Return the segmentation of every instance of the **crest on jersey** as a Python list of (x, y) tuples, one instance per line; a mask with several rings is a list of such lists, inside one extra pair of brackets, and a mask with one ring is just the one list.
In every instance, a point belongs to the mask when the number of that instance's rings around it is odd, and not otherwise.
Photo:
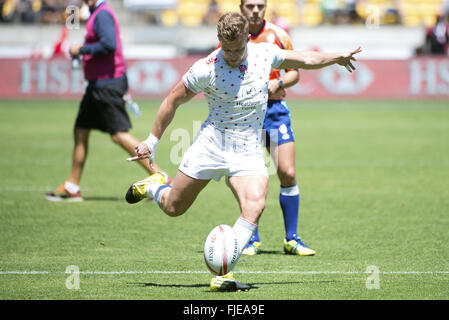
[(245, 73), (248, 69), (248, 67), (246, 65), (242, 64), (239, 66), (239, 69), (240, 73)]

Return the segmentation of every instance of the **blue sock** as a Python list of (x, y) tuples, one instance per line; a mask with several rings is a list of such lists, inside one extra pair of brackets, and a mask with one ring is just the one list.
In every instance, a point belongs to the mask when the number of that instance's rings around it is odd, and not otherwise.
[(258, 227), (257, 227), (250, 241), (250, 243), (256, 242), (254, 241), (260, 242), (259, 234), (258, 231)]
[(299, 189), (297, 185), (289, 187), (281, 187), (280, 196), (280, 203), (282, 210), (284, 219), (284, 223), (286, 234), (286, 240), (289, 241), (295, 237), (297, 233), (299, 204), (300, 200)]

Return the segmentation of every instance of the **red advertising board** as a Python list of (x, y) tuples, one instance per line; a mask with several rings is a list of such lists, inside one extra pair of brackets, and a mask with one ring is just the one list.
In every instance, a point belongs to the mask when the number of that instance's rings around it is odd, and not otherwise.
[[(300, 72), (300, 82), (288, 90), (288, 98), (330, 98), (405, 99), (410, 98), (449, 99), (449, 58), (423, 57), (407, 60), (360, 60), (355, 63), (357, 67), (356, 72), (350, 73), (344, 68), (339, 66), (334, 66), (318, 70)], [(72, 70), (70, 61), (66, 59), (0, 59), (0, 98), (80, 98), (84, 91), (85, 82), (81, 70)], [(163, 98), (194, 62), (201, 57), (195, 56), (190, 56), (163, 60), (127, 60), (127, 71), (131, 93), (136, 98)]]

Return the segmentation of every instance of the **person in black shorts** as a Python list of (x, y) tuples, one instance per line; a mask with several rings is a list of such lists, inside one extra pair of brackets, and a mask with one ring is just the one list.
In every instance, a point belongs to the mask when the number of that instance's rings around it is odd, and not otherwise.
[[(86, 24), (86, 33), (84, 45), (74, 44), (70, 47), (70, 54), (74, 57), (82, 55), (83, 72), (88, 84), (80, 105), (74, 128), (74, 147), (71, 171), (68, 179), (53, 192), (45, 195), (48, 200), (53, 201), (67, 200), (72, 201), (83, 201), (80, 189), (80, 182), (85, 162), (87, 158), (89, 134), (93, 128), (110, 134), (112, 141), (119, 145), (131, 155), (134, 155), (135, 147), (141, 142), (128, 132), (131, 127), (131, 123), (126, 110), (124, 96), (128, 90), (128, 83), (126, 75), (126, 66), (122, 51), (122, 45), (120, 35), (119, 23), (113, 10), (105, 0), (83, 0), (88, 4), (91, 14)], [(151, 174), (160, 171), (157, 165), (146, 160), (138, 162)]]

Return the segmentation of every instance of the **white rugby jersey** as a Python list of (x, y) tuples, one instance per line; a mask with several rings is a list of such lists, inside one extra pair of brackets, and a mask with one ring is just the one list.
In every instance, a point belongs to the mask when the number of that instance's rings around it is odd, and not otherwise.
[(214, 51), (207, 57), (196, 62), (182, 78), (185, 86), (195, 93), (204, 92), (209, 108), (209, 114), (203, 125), (211, 125), (237, 143), (247, 145), (260, 144), (255, 141), (256, 137), (255, 132), (261, 132), (267, 107), (268, 91), (268, 83), (271, 69), (277, 69), (285, 59), (285, 53), (277, 46), (267, 43), (247, 43), (247, 57), (238, 67), (232, 68), (223, 59), (220, 48)]

